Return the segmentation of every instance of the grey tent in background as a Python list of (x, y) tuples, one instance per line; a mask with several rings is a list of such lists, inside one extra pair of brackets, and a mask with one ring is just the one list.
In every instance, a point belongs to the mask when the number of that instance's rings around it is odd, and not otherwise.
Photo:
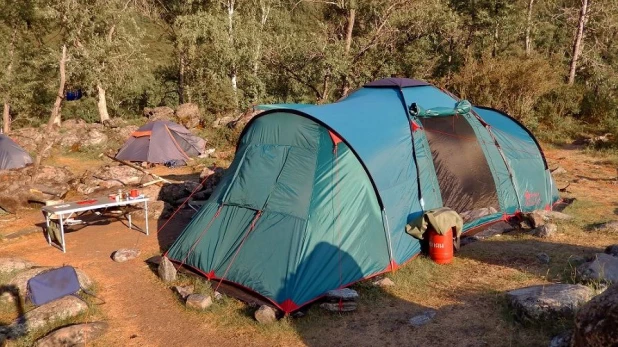
[(197, 156), (203, 153), (205, 148), (205, 140), (193, 135), (183, 126), (170, 121), (154, 121), (146, 124), (131, 134), (131, 136), (125, 143), (116, 156), (117, 159), (132, 161), (155, 163), (165, 163), (171, 160), (175, 160), (184, 162), (191, 157)]
[(0, 134), (0, 169), (4, 170), (11, 169), (20, 168), (32, 163), (32, 159), (28, 153), (10, 138), (4, 134)]

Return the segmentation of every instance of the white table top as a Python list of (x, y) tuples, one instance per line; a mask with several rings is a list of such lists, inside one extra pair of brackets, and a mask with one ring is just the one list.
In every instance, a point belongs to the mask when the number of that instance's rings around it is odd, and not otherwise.
[(146, 202), (150, 199), (146, 196), (142, 196), (134, 199), (124, 200), (117, 202), (113, 199), (109, 197), (102, 197), (73, 202), (65, 203), (43, 207), (42, 210), (49, 213), (58, 214), (64, 214), (80, 212), (96, 209), (123, 206)]

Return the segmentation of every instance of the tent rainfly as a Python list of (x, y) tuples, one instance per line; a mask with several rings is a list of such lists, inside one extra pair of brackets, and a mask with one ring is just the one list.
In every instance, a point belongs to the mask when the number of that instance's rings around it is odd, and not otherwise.
[(259, 114), (247, 124), (239, 140), (234, 160), (209, 200), (194, 217), (165, 255), (169, 259), (198, 271), (209, 279), (244, 288), (289, 313), (321, 297), (329, 290), (345, 287), (364, 279), (397, 269), (421, 251), (420, 242), (405, 232), (405, 226), (428, 210), (447, 206), (464, 215), (465, 231), (504, 219), (517, 213), (550, 208), (559, 196), (541, 149), (529, 130), (513, 118), (497, 110), (473, 106), (423, 81), (391, 78), (370, 83), (334, 104), (310, 106), (281, 105)]
[(0, 169), (4, 170), (9, 169), (21, 168), (27, 165), (32, 163), (32, 159), (29, 154), (9, 137), (3, 134), (0, 134)]
[(157, 163), (165, 163), (172, 160), (181, 161), (184, 163), (191, 157), (197, 156), (203, 153), (205, 148), (205, 140), (191, 134), (191, 132), (181, 125), (170, 121), (155, 121), (147, 123), (131, 134), (131, 136), (125, 143), (116, 156), (117, 159), (131, 161)]

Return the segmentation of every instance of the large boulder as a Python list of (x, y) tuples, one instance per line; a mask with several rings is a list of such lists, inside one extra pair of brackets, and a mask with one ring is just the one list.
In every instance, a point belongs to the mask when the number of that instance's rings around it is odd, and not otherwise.
[(591, 282), (618, 283), (618, 257), (603, 253), (597, 253), (594, 260), (583, 264), (578, 267), (577, 272), (581, 280)]
[(36, 265), (34, 263), (23, 259), (15, 258), (0, 258), (0, 273), (8, 273), (30, 269)]
[(35, 128), (30, 127), (26, 128), (22, 128), (11, 131), (11, 138), (18, 144), (29, 152), (35, 152), (37, 147), (46, 136), (49, 136), (49, 134), (45, 134), (44, 128)]
[(176, 117), (180, 123), (189, 129), (197, 127), (200, 123), (201, 116), (199, 108), (197, 104), (191, 103), (186, 103), (178, 106), (175, 113)]
[(35, 347), (55, 347), (78, 346), (83, 346), (90, 345), (92, 341), (103, 335), (108, 329), (108, 323), (104, 322), (91, 322), (93, 323), (76, 324), (60, 328), (50, 333), (36, 342)]
[(593, 347), (618, 346), (618, 283), (612, 285), (604, 292), (591, 300), (579, 310), (575, 318), (574, 341), (574, 345), (578, 347)]
[(41, 328), (49, 324), (75, 317), (88, 309), (87, 303), (75, 296), (69, 295), (40, 306), (26, 313), (23, 318), (18, 318), (13, 324), (19, 324), (25, 321), (28, 331), (33, 331)]
[(161, 279), (165, 282), (172, 282), (176, 280), (177, 276), (177, 271), (175, 267), (171, 261), (166, 257), (163, 257), (160, 262), (158, 268), (158, 274)]
[[(17, 273), (9, 282), (8, 284), (16, 287), (19, 291), (20, 295), (25, 296), (27, 288), (27, 283), (29, 279), (45, 271), (51, 270), (51, 267), (36, 267), (28, 270)], [(93, 283), (91, 279), (82, 271), (79, 269), (75, 269), (78, 277), (79, 282), (81, 287), (87, 289), (92, 287)]]
[(144, 116), (148, 118), (149, 121), (164, 120), (172, 120), (174, 115), (174, 111), (172, 108), (165, 106), (150, 108), (144, 108), (143, 112)]
[(609, 221), (611, 222), (602, 223), (596, 226), (595, 228), (597, 231), (608, 232), (618, 232), (618, 221)]
[(548, 285), (540, 285), (522, 288), (507, 292), (507, 299), (510, 306), (514, 311), (515, 316), (522, 322), (526, 323), (544, 321), (552, 321), (558, 319), (571, 319), (578, 307), (585, 303), (593, 297), (594, 292), (591, 288), (577, 284), (552, 284)]
[[(13, 170), (0, 170), (0, 207), (7, 211), (14, 213), (21, 208), (27, 206), (30, 200), (34, 200), (43, 201), (56, 199), (63, 196), (68, 192), (74, 179), (74, 175), (67, 169), (63, 167), (44, 166), (40, 166), (35, 176), (34, 169), (32, 166), (22, 168)], [(34, 174), (34, 184), (31, 178)]]
[(96, 129), (90, 129), (82, 138), (81, 146), (100, 146), (105, 144), (108, 140), (108, 136), (104, 133), (103, 132)]

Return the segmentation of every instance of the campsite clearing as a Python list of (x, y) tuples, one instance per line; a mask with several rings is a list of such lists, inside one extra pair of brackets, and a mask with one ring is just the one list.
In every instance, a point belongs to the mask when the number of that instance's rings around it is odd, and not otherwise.
[[(563, 197), (576, 197), (575, 202), (564, 211), (574, 216), (573, 221), (558, 221), (558, 236), (548, 240), (541, 240), (525, 234), (507, 234), (465, 246), (450, 266), (439, 266), (424, 258), (416, 258), (397, 272), (387, 276), (395, 282), (395, 287), (377, 288), (366, 282), (355, 286), (361, 295), (358, 312), (342, 315), (325, 313), (315, 304), (304, 318), (285, 319), (276, 324), (262, 327), (252, 319), (252, 310), (234, 299), (226, 297), (204, 313), (186, 309), (173, 293), (143, 261), (165, 249), (189, 219), (192, 212), (186, 210), (177, 217), (158, 235), (153, 231), (162, 221), (152, 220), (153, 232), (148, 236), (129, 231), (120, 223), (91, 226), (79, 232), (67, 234), (68, 252), (64, 254), (48, 245), (41, 231), (14, 239), (0, 239), (0, 257), (21, 257), (43, 265), (70, 264), (87, 272), (96, 281), (98, 294), (107, 302), (98, 307), (99, 314), (110, 324), (110, 331), (98, 341), (95, 346), (196, 346), (208, 339), (210, 343), (224, 345), (311, 345), (395, 345), (407, 340), (413, 346), (434, 345), (469, 346), (489, 345), (546, 346), (551, 336), (560, 332), (546, 326), (524, 327), (513, 321), (506, 307), (505, 291), (530, 285), (558, 282), (572, 282), (575, 266), (569, 261), (601, 251), (608, 245), (618, 243), (618, 233), (591, 231), (595, 223), (618, 219), (618, 185), (612, 179), (615, 175), (614, 158), (594, 157), (578, 149), (555, 149), (544, 147), (550, 167), (563, 166), (568, 172), (555, 178), (560, 189), (573, 180)], [(5, 237), (18, 230), (42, 224), (44, 220), (39, 210), (33, 208), (12, 221), (2, 222), (1, 235)], [(114, 250), (137, 246), (143, 252), (138, 259), (122, 263), (113, 262), (109, 257)], [(410, 326), (407, 320), (429, 309), (437, 310), (436, 315), (430, 323), (416, 328)], [(179, 170), (160, 167), (155, 172), (163, 176), (177, 175)], [(551, 257), (550, 264), (544, 264), (535, 258), (542, 251)], [(53, 158), (58, 162), (68, 163), (75, 160), (63, 156)], [(0, 321), (4, 322), (11, 317), (11, 312), (1, 312)], [(178, 285), (197, 281), (185, 277), (178, 280)], [(206, 290), (204, 285), (197, 284), (196, 288)]]

